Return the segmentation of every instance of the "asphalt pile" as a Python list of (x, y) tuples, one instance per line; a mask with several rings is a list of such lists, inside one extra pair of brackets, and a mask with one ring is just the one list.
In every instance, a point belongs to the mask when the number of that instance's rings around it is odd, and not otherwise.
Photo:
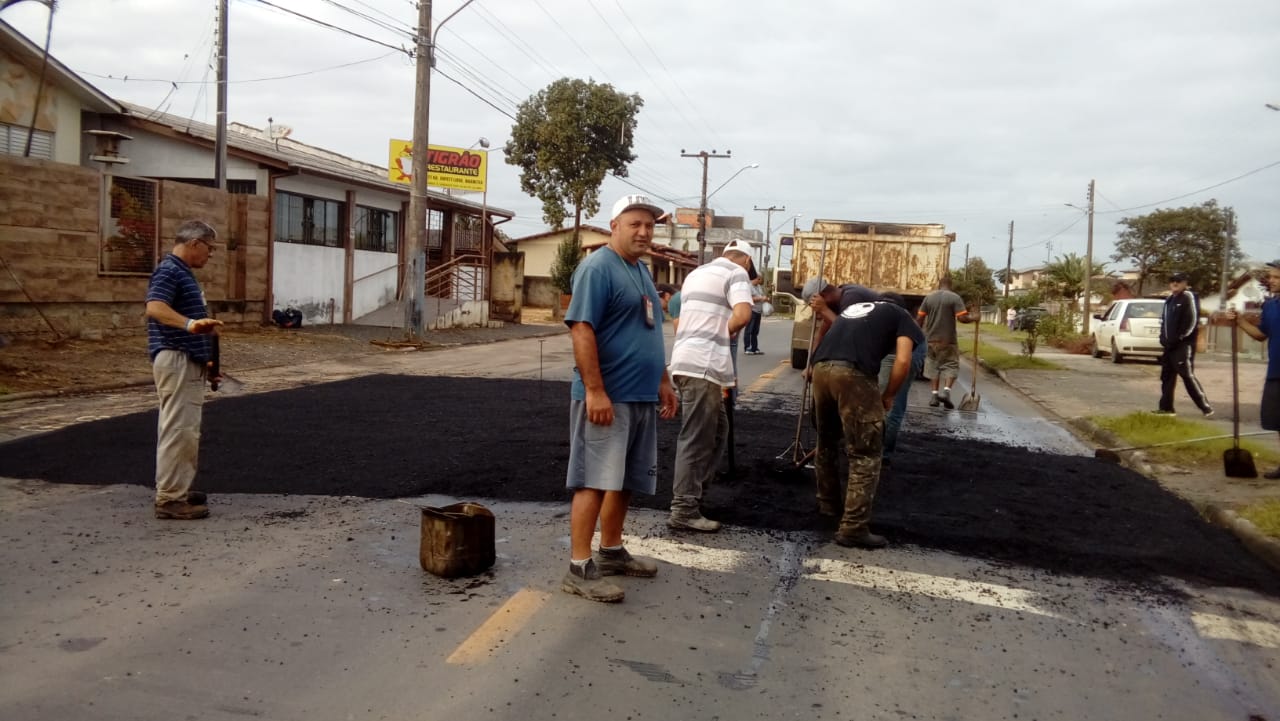
[[(568, 385), (553, 382), (380, 375), (268, 393), (223, 398), (206, 405), (197, 489), (212, 493), (303, 494), (395, 498), (437, 493), (469, 500), (564, 502), (570, 497), (563, 484), (568, 457)], [(894, 466), (883, 475), (875, 506), (873, 528), (895, 541), (1047, 570), (1150, 585), (1171, 576), (1195, 583), (1244, 587), (1280, 596), (1280, 577), (1248, 553), (1234, 536), (1205, 522), (1192, 506), (1139, 473), (1091, 458), (1057, 455), (1009, 446), (906, 432), (901, 438)], [(795, 416), (739, 410), (735, 417), (736, 472), (711, 486), (704, 501), (705, 515), (732, 525), (762, 530), (831, 532), (831, 526), (816, 514), (812, 473), (777, 460), (794, 434)], [(154, 483), (155, 411), (85, 423), (0, 445), (0, 476), (89, 485)], [(659, 494), (634, 498), (633, 505), (656, 509), (668, 508), (678, 420), (659, 424)]]

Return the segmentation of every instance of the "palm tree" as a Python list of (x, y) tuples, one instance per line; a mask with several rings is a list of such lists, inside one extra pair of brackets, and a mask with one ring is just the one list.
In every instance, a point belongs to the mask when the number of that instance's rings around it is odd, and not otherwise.
[[(1045, 267), (1040, 283), (1045, 290), (1073, 304), (1081, 297), (1086, 286), (1085, 259), (1073, 252), (1064, 256), (1059, 256)], [(1089, 281), (1105, 274), (1104, 263), (1095, 263), (1089, 276)]]

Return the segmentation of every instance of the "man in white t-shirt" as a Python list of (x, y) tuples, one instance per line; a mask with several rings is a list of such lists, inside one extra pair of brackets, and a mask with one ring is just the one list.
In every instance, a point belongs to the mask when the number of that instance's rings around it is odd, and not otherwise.
[(694, 270), (687, 276), (681, 289), (681, 311), (669, 371), (680, 397), (682, 424), (677, 444), (671, 513), (668, 524), (672, 528), (711, 532), (719, 531), (721, 523), (703, 517), (700, 506), (704, 489), (714, 475), (727, 441), (728, 419), (723, 399), (725, 390), (736, 386), (736, 379), (730, 349), (731, 338), (750, 322), (752, 310), (752, 293), (747, 269), (751, 263), (748, 244), (735, 240), (727, 245), (722, 256)]

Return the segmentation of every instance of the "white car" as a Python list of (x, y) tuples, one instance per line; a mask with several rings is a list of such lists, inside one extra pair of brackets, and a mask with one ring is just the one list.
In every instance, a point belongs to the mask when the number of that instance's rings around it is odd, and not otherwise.
[(1113, 363), (1119, 363), (1127, 356), (1141, 356), (1157, 358), (1164, 352), (1160, 344), (1161, 318), (1164, 302), (1156, 299), (1122, 299), (1114, 302), (1105, 313), (1096, 315), (1091, 340), (1091, 355), (1096, 358), (1108, 352)]

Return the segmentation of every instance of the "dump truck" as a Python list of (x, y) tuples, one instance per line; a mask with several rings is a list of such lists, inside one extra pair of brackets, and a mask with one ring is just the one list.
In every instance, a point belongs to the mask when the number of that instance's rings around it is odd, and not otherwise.
[[(790, 288), (782, 288), (798, 298), (806, 281), (821, 274), (832, 285), (856, 283), (880, 292), (897, 292), (905, 298), (913, 315), (925, 296), (934, 290), (949, 267), (950, 248), (956, 234), (947, 234), (943, 224), (916, 224), (839, 220), (814, 220), (812, 230), (795, 232), (791, 269)], [(798, 302), (793, 327), (791, 345), (791, 366), (797, 369), (806, 368), (812, 334), (812, 312), (807, 305)]]

